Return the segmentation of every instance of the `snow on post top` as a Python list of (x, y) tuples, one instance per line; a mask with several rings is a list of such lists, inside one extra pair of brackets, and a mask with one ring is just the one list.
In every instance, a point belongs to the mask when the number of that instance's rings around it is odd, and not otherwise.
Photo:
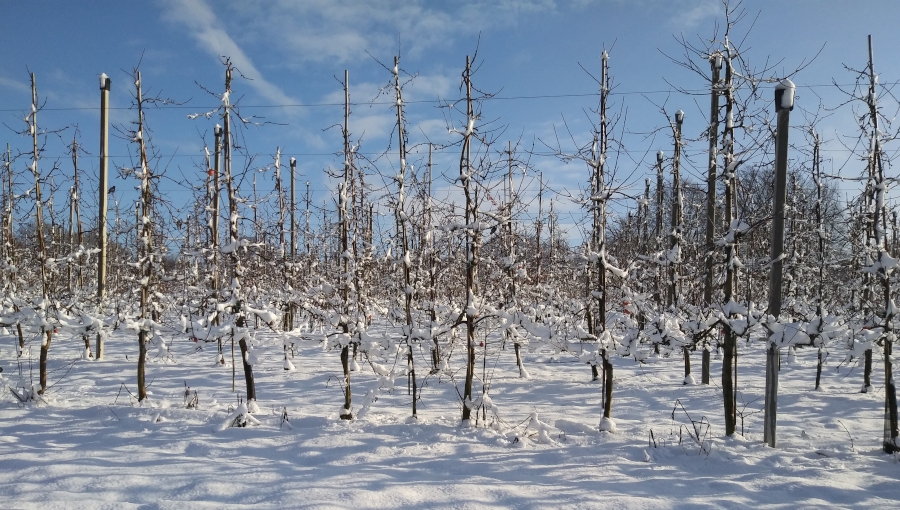
[(775, 88), (775, 94), (776, 112), (785, 109), (791, 111), (794, 105), (795, 85), (790, 79), (785, 78), (785, 79), (779, 81)]

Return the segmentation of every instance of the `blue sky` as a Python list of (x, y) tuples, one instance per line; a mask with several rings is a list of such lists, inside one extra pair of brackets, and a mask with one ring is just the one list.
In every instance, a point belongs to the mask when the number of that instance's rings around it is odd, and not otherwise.
[[(139, 2), (73, 1), (2, 2), (0, 13), (6, 22), (0, 40), (0, 143), (11, 143), (14, 152), (28, 150), (28, 138), (15, 134), (30, 106), (29, 71), (34, 72), (45, 109), (38, 115), (42, 129), (70, 128), (60, 136), (48, 136), (42, 169), (59, 162), (61, 181), (72, 167), (65, 152), (77, 124), (80, 144), (89, 152), (81, 158), (88, 175), (96, 171), (99, 140), (99, 73), (106, 72), (112, 79), (113, 124), (127, 125), (135, 116), (128, 108), (133, 90), (129, 73), (140, 62), (145, 91), (186, 103), (181, 107), (150, 110), (147, 118), (160, 159), (154, 165), (169, 178), (161, 186), (169, 197), (187, 197), (181, 182), (203, 179), (203, 136), (211, 144), (213, 120), (186, 118), (214, 107), (218, 101), (196, 84), (220, 93), (224, 72), (219, 56), (227, 54), (249, 80), (236, 80), (233, 86), (244, 116), (262, 116), (273, 124), (245, 129), (243, 136), (262, 193), (272, 187), (271, 161), (277, 147), (297, 159), (301, 182), (310, 180), (315, 203), (331, 202), (331, 183), (322, 170), (340, 165), (341, 131), (327, 128), (342, 121), (340, 76), (349, 69), (353, 110), (351, 130), (363, 153), (374, 158), (387, 148), (395, 120), (392, 105), (372, 102), (391, 76), (375, 59), (388, 64), (399, 50), (402, 69), (417, 76), (405, 91), (411, 145), (452, 141), (445, 115), (433, 100), (458, 98), (459, 77), (466, 57), (477, 49), (481, 66), (473, 80), (480, 89), (507, 99), (485, 102), (483, 119), (498, 129), (498, 150), (510, 140), (545, 154), (565, 122), (576, 140), (562, 140), (565, 151), (589, 140), (589, 109), (597, 107), (596, 83), (582, 68), (599, 75), (601, 51), (608, 48), (614, 86), (613, 109), (626, 115), (617, 134), (628, 151), (616, 163), (627, 192), (637, 195), (659, 149), (672, 153), (667, 134), (647, 135), (668, 124), (658, 105), (686, 111), (685, 136), (696, 139), (706, 126), (709, 97), (680, 94), (674, 88), (704, 90), (703, 79), (675, 65), (663, 53), (682, 58), (678, 36), (702, 45), (724, 21), (722, 2), (715, 0), (514, 0), (445, 2), (414, 0), (332, 1), (325, 0), (220, 2), (209, 0), (166, 0)], [(891, 53), (900, 4), (890, 1), (793, 0), (788, 2), (744, 1), (747, 18), (735, 28), (745, 54), (755, 63), (778, 62), (771, 74), (780, 75), (821, 54), (795, 78), (798, 107), (838, 106), (843, 100), (829, 83), (853, 81), (841, 64), (863, 68), (867, 59), (866, 34), (874, 35), (876, 69), (884, 83), (900, 81), (900, 69)], [(583, 164), (562, 164), (557, 158), (532, 155), (529, 164), (562, 196), (585, 184), (588, 173)], [(844, 166), (847, 156), (838, 141), (855, 128), (850, 110), (843, 107), (821, 122), (819, 129), (830, 142), (828, 169)], [(696, 181), (705, 165), (706, 141), (689, 143), (685, 170)], [(131, 166), (134, 151), (124, 139), (110, 140), (114, 167)], [(455, 176), (456, 149), (436, 156), (435, 172)], [(115, 179), (122, 204), (133, 200), (132, 183)], [(377, 160), (380, 173), (393, 176), (396, 156)], [(578, 211), (572, 201), (559, 197), (558, 210)], [(862, 164), (853, 162), (842, 171), (855, 176)], [(533, 196), (537, 183), (526, 178), (526, 196)], [(568, 237), (576, 241), (581, 237), (573, 225)], [(435, 186), (452, 188), (447, 178)]]

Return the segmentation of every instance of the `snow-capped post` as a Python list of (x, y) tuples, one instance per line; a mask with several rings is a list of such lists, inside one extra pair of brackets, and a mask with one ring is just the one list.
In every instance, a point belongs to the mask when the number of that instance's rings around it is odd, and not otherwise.
[[(683, 202), (680, 175), (680, 166), (682, 139), (682, 127), (684, 119), (684, 111), (679, 109), (675, 114), (674, 133), (673, 178), (672, 191), (673, 203), (671, 217), (671, 227), (669, 252), (667, 256), (668, 274), (667, 307), (678, 307), (678, 284), (679, 272), (677, 267), (681, 260), (681, 248), (683, 216)], [(684, 362), (684, 384), (694, 384), (694, 380), (691, 374), (690, 348), (687, 344), (682, 347)]]
[[(97, 299), (98, 311), (102, 311), (102, 304), (105, 296), (107, 273), (107, 253), (108, 227), (107, 222), (108, 204), (107, 200), (109, 192), (108, 185), (109, 97), (111, 86), (111, 80), (104, 72), (100, 77), (100, 137), (98, 210), (98, 242)], [(96, 347), (95, 360), (103, 360), (103, 337), (102, 332), (98, 332), (96, 340)]]
[[(712, 304), (712, 294), (714, 275), (714, 254), (715, 246), (714, 242), (716, 218), (716, 194), (719, 114), (720, 74), (723, 63), (723, 56), (721, 52), (717, 51), (709, 57), (711, 69), (711, 92), (710, 123), (708, 129), (709, 146), (708, 157), (707, 191), (706, 232), (706, 269), (703, 294), (704, 306), (708, 309)], [(703, 343), (702, 355), (701, 384), (710, 385), (710, 343), (708, 337)]]
[[(290, 218), (291, 224), (290, 237), (291, 245), (290, 250), (289, 281), (292, 288), (296, 286), (297, 240), (296, 203), (296, 170), (297, 162), (295, 158), (291, 156), (290, 161)], [(286, 312), (287, 318), (285, 324), (289, 331), (294, 329), (294, 315), (296, 307), (292, 300), (288, 305)]]
[[(285, 247), (285, 230), (284, 226), (286, 215), (286, 207), (281, 175), (281, 154), (280, 147), (277, 147), (274, 158), (275, 180), (275, 190), (277, 197), (279, 214), (278, 229), (278, 240), (282, 266), (286, 264), (287, 253)], [(282, 317), (282, 330), (289, 331), (289, 323), (288, 304), (285, 303), (284, 313)], [(289, 281), (286, 273), (282, 271), (283, 288), (286, 290)]]
[[(776, 152), (775, 165), (775, 188), (772, 235), (768, 314), (773, 318), (776, 326), (781, 312), (782, 300), (783, 262), (786, 190), (787, 185), (788, 138), (790, 123), (790, 112), (794, 106), (795, 85), (788, 79), (784, 79), (775, 87), (775, 108), (777, 120), (775, 148)], [(775, 448), (778, 380), (779, 348), (775, 343), (776, 333), (770, 330), (770, 340), (767, 349), (764, 418), (764, 442), (771, 447)]]
[[(207, 208), (209, 217), (208, 221), (211, 258), (211, 273), (208, 277), (210, 281), (210, 288), (215, 299), (219, 301), (219, 232), (221, 160), (223, 132), (221, 125), (217, 124), (214, 127), (214, 154), (213, 167), (207, 170), (212, 172), (208, 181), (209, 189), (208, 194), (211, 202)], [(218, 361), (220, 365), (225, 365), (222, 338), (220, 334), (217, 338)], [(217, 326), (220, 324), (220, 315), (218, 311), (214, 311), (211, 323)]]
[[(296, 203), (296, 159), (292, 156), (290, 159), (290, 219), (291, 223), (290, 234), (290, 238), (291, 244), (290, 249), (291, 269), (296, 259), (297, 243)], [(293, 275), (293, 270), (291, 270), (291, 274)]]
[[(667, 296), (666, 301), (667, 307), (677, 305), (677, 277), (676, 265), (680, 257), (680, 244), (683, 212), (680, 176), (681, 132), (685, 113), (680, 109), (675, 113), (674, 136), (673, 177), (672, 192), (673, 206), (672, 206), (669, 251), (667, 256), (668, 276)], [(690, 374), (689, 364), (686, 364), (686, 376)]]

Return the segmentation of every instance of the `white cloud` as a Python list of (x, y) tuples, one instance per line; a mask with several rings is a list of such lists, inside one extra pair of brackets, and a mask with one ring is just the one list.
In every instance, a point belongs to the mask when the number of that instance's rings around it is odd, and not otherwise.
[[(220, 5), (228, 14), (219, 16), (220, 23), (228, 23), (229, 33), (249, 44), (265, 44), (267, 48), (280, 54), (285, 65), (293, 67), (310, 62), (357, 62), (367, 59), (366, 50), (375, 55), (395, 52), (399, 43), (404, 54), (421, 55), (428, 49), (445, 46), (458, 37), (471, 37), (492, 26), (515, 24), (519, 16), (557, 9), (554, 0), (505, 0), (498, 2), (433, 2), (425, 0), (348, 0), (337, 2), (330, 0), (246, 0)], [(194, 4), (200, 0), (181, 0), (179, 4)], [(165, 0), (169, 6), (176, 0)]]
[(721, 15), (723, 11), (723, 5), (720, 0), (704, 0), (697, 2), (690, 2), (688, 6), (678, 6), (677, 11), (672, 18), (672, 24), (677, 28), (682, 30), (695, 28), (708, 19), (713, 19)]
[(297, 104), (299, 101), (287, 95), (280, 88), (266, 80), (247, 55), (229, 34), (228, 29), (205, 0), (162, 0), (165, 7), (164, 18), (168, 21), (183, 25), (202, 48), (215, 57), (228, 56), (236, 68), (245, 76), (252, 79), (249, 83), (261, 96), (275, 104)]
[(30, 85), (24, 82), (12, 79), (0, 75), (0, 87), (9, 88), (21, 92), (26, 92), (30, 93)]

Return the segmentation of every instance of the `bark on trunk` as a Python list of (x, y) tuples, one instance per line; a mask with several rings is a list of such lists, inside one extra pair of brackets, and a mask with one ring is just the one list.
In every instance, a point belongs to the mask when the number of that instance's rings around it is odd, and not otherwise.
[(137, 369), (137, 381), (138, 401), (140, 402), (147, 398), (147, 395), (145, 381), (145, 364), (147, 355), (146, 340), (146, 331), (142, 330), (138, 334), (139, 346), (139, 353)]
[(49, 349), (52, 338), (52, 330), (47, 330), (45, 333), (46, 337), (46, 341), (42, 344), (40, 354), (39, 379), (41, 388), (38, 393), (42, 395), (47, 388), (47, 364)]
[(350, 356), (349, 347), (345, 345), (341, 351), (341, 360), (344, 376), (344, 387), (345, 405), (339, 417), (343, 420), (352, 420), (353, 416), (350, 409), (351, 405), (350, 365), (349, 367)]
[(246, 389), (247, 402), (254, 401), (256, 400), (255, 384), (252, 365), (248, 363), (248, 347), (246, 338), (242, 338), (239, 343), (243, 365)]

